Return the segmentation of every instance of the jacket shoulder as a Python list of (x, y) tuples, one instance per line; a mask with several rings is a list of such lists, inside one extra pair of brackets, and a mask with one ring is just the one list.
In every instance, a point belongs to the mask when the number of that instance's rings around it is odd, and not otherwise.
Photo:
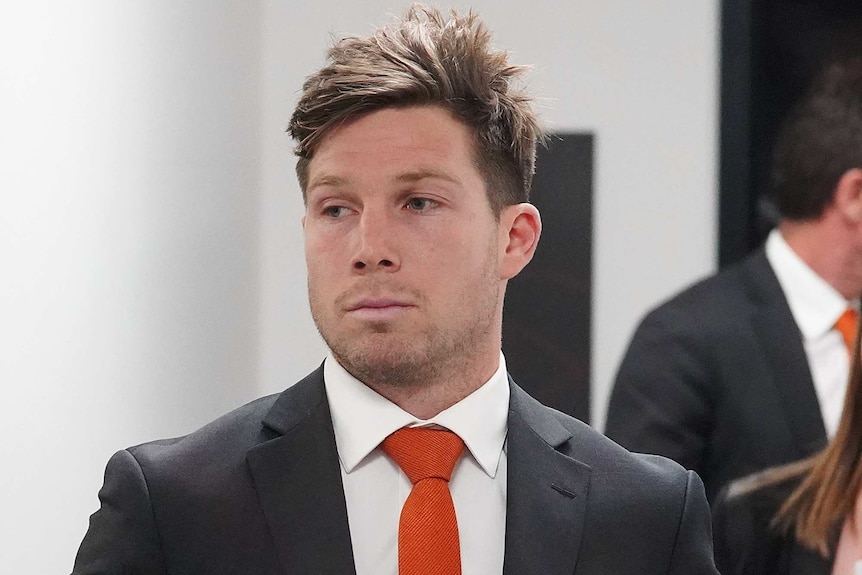
[(325, 399), (322, 380), (314, 377), (315, 373), (278, 394), (269, 395), (250, 402), (227, 413), (198, 429), (184, 436), (147, 442), (127, 449), (137, 463), (147, 483), (154, 492), (177, 490), (181, 492), (200, 493), (204, 486), (213, 493), (249, 483), (247, 456), (252, 448), (277, 438), (298, 421), (303, 419)]
[(608, 534), (614, 534), (612, 546), (623, 546), (636, 557), (649, 558), (649, 563), (664, 573), (714, 573), (709, 510), (702, 482), (695, 473), (664, 457), (630, 452), (581, 422), (557, 413), (557, 420), (572, 432), (572, 437), (562, 448), (563, 452), (590, 467), (590, 475), (587, 502), (587, 522), (593, 527), (585, 534), (579, 565), (587, 570), (594, 565), (604, 572), (630, 572), (632, 564), (607, 571)]
[(170, 462), (180, 466), (197, 464), (206, 461), (221, 461), (230, 462), (232, 456), (243, 457), (249, 448), (282, 434), (299, 420), (305, 417), (325, 399), (320, 368), (283, 392), (258, 398), (221, 416), (200, 428), (184, 436), (147, 442), (127, 449), (141, 463)]
[(640, 482), (640, 490), (653, 485), (656, 489), (669, 488), (674, 491), (688, 482), (688, 471), (671, 459), (662, 456), (631, 452), (585, 423), (564, 413), (548, 408), (562, 425), (572, 432), (572, 438), (561, 448), (562, 452), (590, 466), (594, 478), (605, 476), (601, 481), (606, 481), (608, 477), (621, 481), (628, 476)]
[(760, 249), (746, 258), (690, 285), (658, 304), (646, 314), (643, 323), (647, 324), (681, 315), (692, 317), (708, 316), (712, 321), (724, 317), (731, 317), (757, 300), (772, 297), (780, 292), (780, 287), (766, 258), (764, 250)]
[(139, 461), (154, 461), (162, 459), (175, 459), (179, 457), (189, 457), (204, 456), (208, 452), (224, 454), (224, 450), (232, 448), (247, 449), (261, 440), (264, 430), (262, 421), (280, 394), (275, 394), (254, 400), (223, 415), (187, 435), (151, 441), (130, 447), (126, 449)]

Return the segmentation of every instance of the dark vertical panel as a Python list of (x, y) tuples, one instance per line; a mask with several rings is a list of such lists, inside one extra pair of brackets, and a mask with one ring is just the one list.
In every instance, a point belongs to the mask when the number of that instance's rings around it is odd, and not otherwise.
[(749, 228), (753, 212), (750, 187), (750, 138), (752, 31), (752, 0), (723, 0), (721, 15), (721, 68), (719, 198), (719, 265), (724, 266), (743, 257), (750, 249)]
[(517, 382), (540, 401), (585, 421), (589, 419), (590, 343), (592, 257), (592, 194), (593, 138), (588, 134), (562, 134), (553, 136), (547, 149), (539, 148), (532, 200), (542, 214), (543, 230), (538, 250), (532, 262), (509, 283), (504, 311), (503, 346), (508, 368)]

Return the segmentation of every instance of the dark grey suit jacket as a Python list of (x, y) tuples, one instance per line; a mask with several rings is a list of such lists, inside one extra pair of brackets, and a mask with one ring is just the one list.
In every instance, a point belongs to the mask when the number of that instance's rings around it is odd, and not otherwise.
[[(355, 571), (335, 439), (320, 368), (282, 394), (257, 400), (182, 438), (149, 443), (118, 452), (108, 463), (99, 511), (94, 514), (75, 563), (74, 574), (165, 574), (346, 575)], [(714, 574), (709, 510), (698, 477), (666, 459), (631, 454), (580, 422), (540, 404), (512, 382), (507, 442), (508, 488), (504, 568), (505, 575)]]
[[(830, 575), (832, 571), (832, 561), (801, 545), (790, 535), (779, 531), (770, 524), (781, 506), (801, 481), (800, 477), (795, 479), (773, 484), (751, 491), (740, 491), (733, 483), (721, 493), (716, 502), (714, 518), (716, 562), (723, 575)], [(753, 480), (744, 478), (740, 483)]]
[(648, 314), (637, 329), (619, 369), (608, 408), (606, 434), (632, 451), (664, 455), (697, 472), (703, 480), (710, 502), (732, 480), (766, 468), (802, 459), (826, 446), (826, 435), (801, 336), (777, 279), (762, 248), (743, 261), (687, 289)]

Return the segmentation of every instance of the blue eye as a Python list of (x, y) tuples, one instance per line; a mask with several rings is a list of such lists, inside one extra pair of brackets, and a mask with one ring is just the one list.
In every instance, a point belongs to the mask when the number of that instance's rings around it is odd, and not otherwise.
[(419, 211), (425, 211), (431, 208), (436, 202), (427, 198), (418, 197), (409, 199), (407, 203), (407, 207), (412, 210)]
[(347, 208), (343, 206), (331, 206), (324, 209), (324, 215), (334, 218), (338, 218), (347, 214)]

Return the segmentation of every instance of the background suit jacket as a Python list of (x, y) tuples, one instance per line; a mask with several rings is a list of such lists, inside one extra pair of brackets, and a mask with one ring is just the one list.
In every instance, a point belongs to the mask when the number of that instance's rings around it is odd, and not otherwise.
[[(99, 511), (94, 514), (75, 563), (74, 574), (165, 574), (346, 575), (355, 571), (335, 439), (320, 368), (281, 394), (259, 399), (182, 438), (150, 443), (119, 452), (108, 463)], [(702, 485), (696, 475), (663, 458), (632, 455), (579, 421), (541, 405), (512, 383), (507, 441), (508, 477), (504, 570), (506, 575), (605, 575), (619, 573), (696, 575), (717, 573), (713, 564), (710, 519)]]
[(648, 314), (637, 329), (619, 369), (608, 408), (606, 434), (632, 451), (661, 454), (700, 474), (710, 501), (732, 480), (766, 468), (801, 459), (822, 449), (826, 444), (826, 434), (801, 336), (779, 284), (762, 248), (743, 261), (687, 289)]
[[(714, 508), (715, 548), (716, 562), (723, 575), (830, 575), (832, 571), (832, 560), (824, 558), (816, 552), (801, 545), (792, 536), (782, 533), (769, 525), (783, 503), (800, 483), (801, 477), (790, 480), (773, 484), (751, 491), (740, 491), (733, 482), (718, 498)], [(743, 478), (740, 483), (752, 480)]]

